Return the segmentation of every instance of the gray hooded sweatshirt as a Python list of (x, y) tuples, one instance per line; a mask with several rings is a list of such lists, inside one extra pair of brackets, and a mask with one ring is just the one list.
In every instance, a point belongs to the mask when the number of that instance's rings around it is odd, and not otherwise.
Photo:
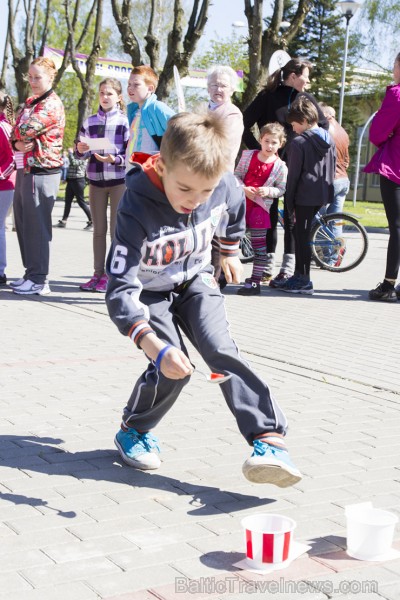
[(137, 344), (142, 333), (148, 328), (148, 309), (140, 300), (141, 291), (146, 290), (167, 293), (190, 281), (201, 271), (208, 271), (212, 278), (211, 255), (211, 241), (221, 218), (225, 219), (225, 237), (220, 238), (221, 255), (234, 256), (238, 254), (240, 240), (245, 233), (245, 206), (243, 190), (234, 176), (228, 173), (224, 175), (208, 200), (193, 211), (190, 215), (180, 214), (173, 209), (164, 192), (158, 189), (138, 165), (129, 172), (126, 179), (127, 189), (119, 203), (115, 235), (107, 260), (107, 274), (109, 278), (106, 296), (106, 303), (111, 318), (123, 335), (130, 335)]

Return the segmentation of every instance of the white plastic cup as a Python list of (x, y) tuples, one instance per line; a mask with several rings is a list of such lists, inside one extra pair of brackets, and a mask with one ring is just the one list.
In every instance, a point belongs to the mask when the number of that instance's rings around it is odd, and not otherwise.
[(246, 556), (249, 563), (253, 568), (262, 569), (268, 565), (281, 563), (287, 560), (290, 554), (290, 548), (293, 538), (293, 532), (296, 526), (296, 522), (291, 518), (277, 514), (258, 514), (250, 516), (244, 518), (241, 522), (245, 532)]
[(362, 504), (346, 507), (347, 529), (347, 553), (352, 557), (361, 560), (383, 560), (385, 556), (391, 549), (393, 541), (395, 526), (398, 521), (397, 515), (385, 510), (373, 508), (371, 503)]

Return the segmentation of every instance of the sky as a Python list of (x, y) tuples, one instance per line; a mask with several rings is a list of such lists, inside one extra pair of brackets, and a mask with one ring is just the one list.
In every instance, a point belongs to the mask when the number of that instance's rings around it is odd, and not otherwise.
[[(206, 26), (205, 34), (200, 42), (202, 48), (206, 46), (208, 41), (218, 38), (218, 36), (225, 38), (230, 36), (233, 30), (232, 23), (236, 21), (246, 22), (244, 11), (244, 0), (213, 0), (213, 4), (209, 9), (209, 17)], [(0, 20), (0, 65), (2, 61), (7, 27), (8, 4), (6, 0), (0, 0), (0, 7), (4, 15)], [(246, 29), (237, 29), (238, 34), (245, 33)], [(227, 7), (229, 7), (229, 15), (227, 19)], [(265, 2), (266, 6), (270, 3)]]
[[(200, 51), (205, 51), (210, 40), (230, 37), (233, 31), (236, 31), (237, 35), (246, 35), (247, 31), (247, 21), (244, 12), (244, 0), (213, 0), (213, 4), (209, 8), (208, 20), (206, 26), (204, 35), (200, 41), (198, 47)], [(0, 0), (0, 10), (1, 8), (4, 16), (0, 20), (0, 66), (2, 63), (3, 53), (6, 34), (8, 9), (6, 0)], [(270, 1), (264, 0), (264, 17), (270, 12)], [(240, 21), (246, 24), (246, 28), (236, 28), (231, 24)], [(357, 14), (354, 18), (354, 26), (357, 19)]]

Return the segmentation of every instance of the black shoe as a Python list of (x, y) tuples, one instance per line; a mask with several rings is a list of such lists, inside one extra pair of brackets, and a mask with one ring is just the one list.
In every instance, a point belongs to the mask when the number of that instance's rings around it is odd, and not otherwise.
[(245, 296), (259, 295), (260, 293), (260, 285), (259, 283), (251, 282), (247, 282), (246, 284), (237, 291), (237, 294)]
[(88, 221), (86, 226), (82, 229), (89, 231), (90, 230), (92, 230), (93, 226), (93, 225), (92, 221)]
[(7, 278), (5, 274), (4, 275), (0, 275), (0, 285), (6, 285), (7, 283)]
[(60, 228), (65, 228), (66, 226), (66, 222), (62, 220), (59, 220), (57, 224), (57, 227)]
[(393, 285), (385, 281), (378, 284), (377, 287), (369, 292), (369, 299), (374, 300), (390, 302), (397, 302), (398, 296), (395, 289)]

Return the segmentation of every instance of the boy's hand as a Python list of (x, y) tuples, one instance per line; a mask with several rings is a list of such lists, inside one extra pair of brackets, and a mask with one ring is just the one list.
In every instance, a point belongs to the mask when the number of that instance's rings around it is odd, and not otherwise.
[[(165, 353), (160, 364), (160, 370), (165, 377), (172, 379), (182, 379), (192, 374), (194, 369), (186, 355), (182, 351), (172, 345)], [(167, 345), (154, 334), (151, 333), (143, 338), (140, 344), (141, 349), (145, 352), (146, 356), (152, 360), (156, 361), (158, 354)]]
[(107, 163), (114, 164), (115, 162), (115, 158), (113, 155), (109, 154), (108, 154), (105, 156), (94, 153), (94, 157), (99, 161), (103, 163)]
[(160, 367), (161, 374), (170, 379), (182, 379), (193, 373), (194, 369), (186, 355), (182, 351), (172, 346), (165, 354), (162, 359)]
[(235, 283), (239, 284), (241, 281), (241, 276), (243, 271), (243, 267), (238, 256), (233, 257), (221, 257), (221, 265), (224, 272), (227, 283)]

